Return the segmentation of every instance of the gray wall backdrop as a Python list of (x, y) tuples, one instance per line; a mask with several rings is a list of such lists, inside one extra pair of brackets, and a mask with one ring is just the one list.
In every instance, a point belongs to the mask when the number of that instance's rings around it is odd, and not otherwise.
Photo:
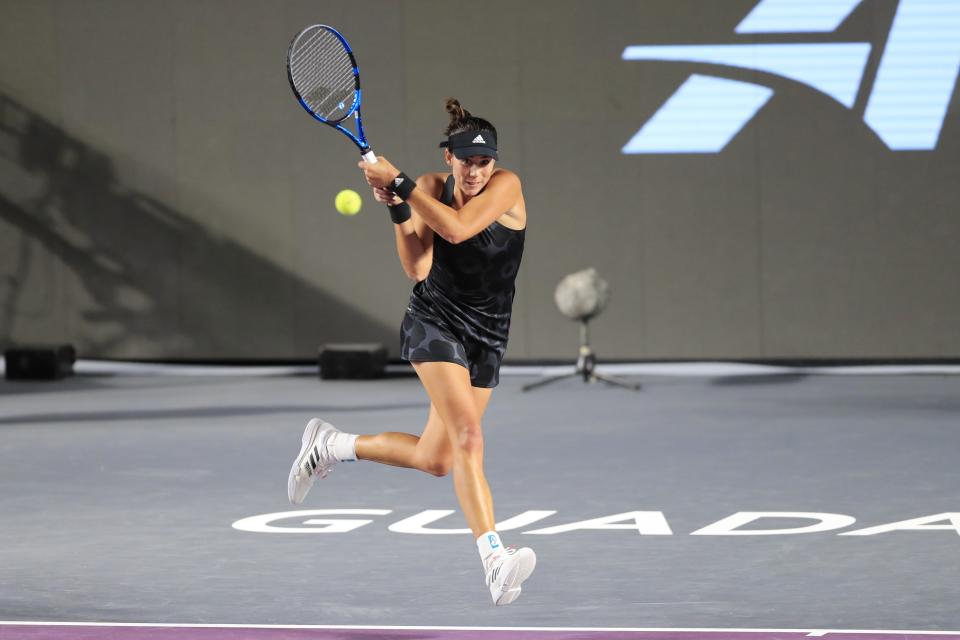
[[(957, 357), (960, 353), (960, 185), (960, 99), (955, 91), (935, 152), (891, 152), (862, 121), (866, 98), (895, 10), (896, 0), (865, 0), (833, 35), (742, 36), (733, 32), (756, 0), (476, 1), (0, 0), (0, 344), (71, 341), (89, 358), (311, 358), (323, 342), (379, 341), (398, 354), (398, 327), (412, 284), (401, 272), (389, 219), (364, 188), (353, 145), (304, 114), (289, 94), (283, 62), (289, 38), (306, 23), (324, 22), (338, 26), (356, 49), (364, 89), (365, 125), (374, 148), (411, 174), (444, 169), (437, 145), (445, 120), (443, 98), (453, 96), (500, 128), (502, 163), (522, 176), (529, 212), (527, 250), (519, 279), (508, 359), (573, 358), (576, 350), (577, 326), (559, 315), (553, 301), (554, 286), (567, 273), (594, 265), (611, 284), (611, 305), (592, 327), (600, 358)], [(873, 42), (864, 85), (852, 111), (800, 83), (764, 73), (692, 63), (622, 61), (623, 47), (634, 45), (812, 41)], [(760, 83), (776, 93), (720, 155), (621, 155), (620, 148), (686, 79), (694, 72)], [(365, 195), (364, 210), (351, 219), (333, 211), (333, 196), (345, 187)]]

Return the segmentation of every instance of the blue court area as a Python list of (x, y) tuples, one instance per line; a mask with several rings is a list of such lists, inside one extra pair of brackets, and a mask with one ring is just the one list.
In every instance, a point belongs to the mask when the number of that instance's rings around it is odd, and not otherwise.
[[(450, 479), (364, 462), (340, 464), (297, 508), (286, 503), (286, 476), (305, 421), (316, 415), (353, 432), (420, 431), (429, 402), (417, 380), (401, 370), (374, 381), (320, 381), (304, 371), (118, 368), (82, 362), (75, 378), (46, 383), (0, 382), (0, 595), (0, 620), (54, 623), (138, 623), (147, 627), (87, 628), (0, 625), (2, 638), (122, 637), (515, 638), (682, 637), (638, 634), (640, 629), (952, 631), (960, 629), (954, 568), (960, 551), (960, 472), (955, 460), (960, 442), (960, 378), (947, 370), (816, 372), (703, 364), (610, 369), (644, 386), (635, 392), (570, 379), (524, 394), (520, 388), (545, 371), (507, 368), (484, 419), (487, 471), (504, 542), (535, 548), (540, 562), (516, 604), (498, 608), (491, 605), (473, 542), (460, 515)], [(183, 635), (162, 625), (214, 625)], [(634, 635), (593, 635), (597, 628), (633, 630)], [(452, 629), (483, 627), (488, 635), (453, 634)], [(493, 634), (490, 629), (527, 629), (533, 634)], [(264, 625), (254, 631), (219, 625)]]

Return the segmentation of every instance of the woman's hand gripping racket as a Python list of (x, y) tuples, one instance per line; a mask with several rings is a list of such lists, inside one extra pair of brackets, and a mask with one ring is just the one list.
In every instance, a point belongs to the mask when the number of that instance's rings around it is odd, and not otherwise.
[[(290, 85), (299, 102), (307, 112), (317, 120), (331, 126), (345, 134), (357, 145), (365, 161), (372, 164), (378, 162), (365, 137), (360, 113), (361, 94), (358, 68), (353, 53), (344, 37), (330, 26), (319, 24), (306, 27), (294, 37), (287, 51), (287, 72)], [(356, 135), (341, 124), (353, 114), (357, 130)]]

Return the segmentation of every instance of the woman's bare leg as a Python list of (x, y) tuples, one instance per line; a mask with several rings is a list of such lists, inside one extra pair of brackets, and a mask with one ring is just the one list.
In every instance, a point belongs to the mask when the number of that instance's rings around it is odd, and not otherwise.
[[(366, 460), (394, 466), (417, 469), (438, 476), (445, 476), (452, 467), (452, 447), (447, 430), (435, 406), (431, 404), (428, 419), (421, 436), (398, 432), (387, 432), (374, 435), (363, 435), (358, 437), (356, 443), (356, 452), (358, 459)], [(492, 389), (471, 387), (477, 409), (482, 417), (488, 404)]]
[(483, 470), (483, 438), (481, 426), (482, 413), (477, 406), (467, 369), (457, 364), (444, 362), (419, 362), (412, 363), (443, 423), (446, 427), (452, 452), (452, 464), (455, 491), (468, 525), (476, 538), (495, 529), (495, 524), (492, 497)]
[(427, 422), (421, 436), (398, 432), (386, 432), (374, 435), (363, 435), (358, 437), (356, 443), (356, 452), (358, 459), (366, 460), (394, 466), (417, 469), (437, 476), (445, 475), (450, 465), (449, 461), (451, 457), (449, 439), (444, 425), (435, 408), (431, 405)]

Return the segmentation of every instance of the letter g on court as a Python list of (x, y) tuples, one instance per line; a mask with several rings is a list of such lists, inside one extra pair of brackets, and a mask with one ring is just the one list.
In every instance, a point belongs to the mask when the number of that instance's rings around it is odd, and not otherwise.
[[(352, 531), (372, 522), (373, 520), (317, 518), (313, 516), (341, 516), (356, 515), (379, 516), (391, 514), (392, 510), (380, 509), (322, 509), (314, 510), (289, 511), (265, 514), (244, 518), (233, 523), (232, 527), (237, 530), (261, 533), (343, 533)], [(273, 526), (272, 522), (280, 520), (289, 520), (295, 518), (310, 518), (300, 522), (300, 526)]]

